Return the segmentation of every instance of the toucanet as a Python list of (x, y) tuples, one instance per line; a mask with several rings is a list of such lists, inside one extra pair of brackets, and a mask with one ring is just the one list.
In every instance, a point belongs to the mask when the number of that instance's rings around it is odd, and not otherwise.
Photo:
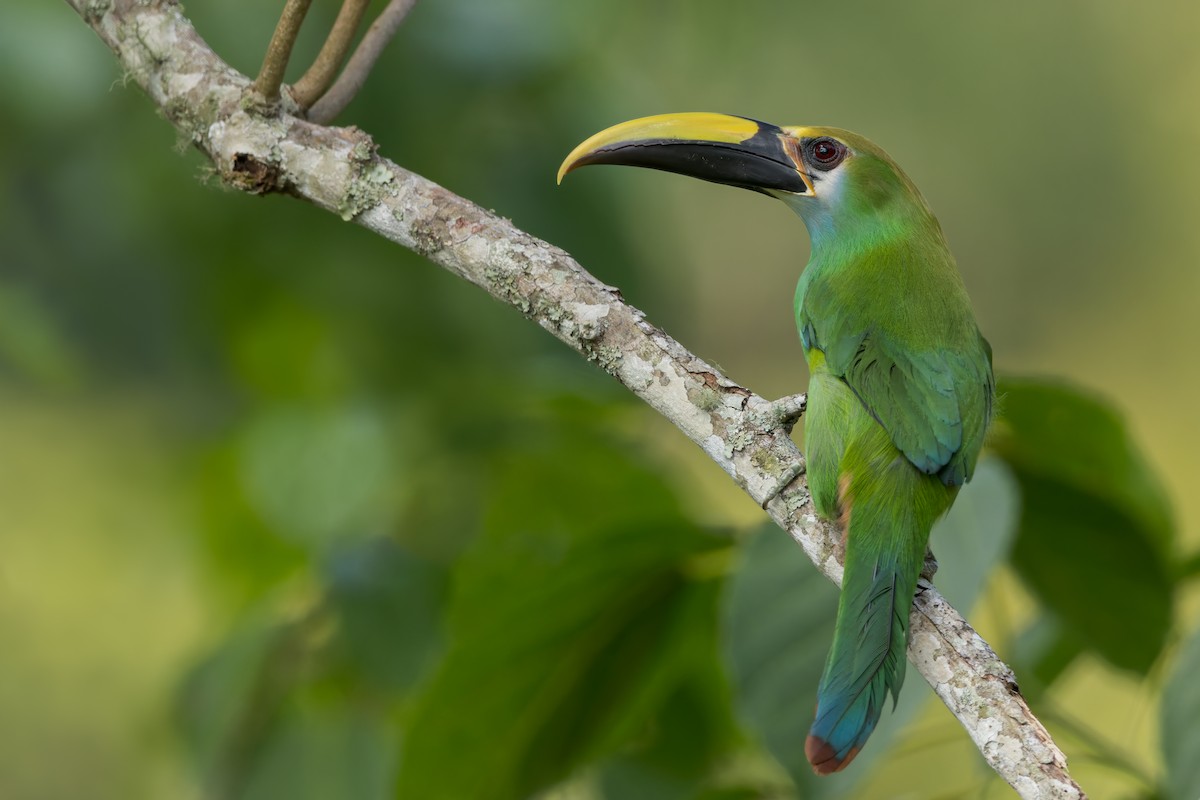
[(842, 770), (861, 749), (877, 723), (888, 692), (895, 700), (904, 679), (909, 615), (932, 524), (950, 507), (960, 487), (972, 476), (993, 413), (994, 387), (990, 347), (979, 331), (964, 285), (936, 217), (909, 178), (883, 150), (860, 135), (836, 128), (777, 126), (737, 116), (682, 112), (622, 122), (586, 140), (567, 157), (557, 177), (590, 163), (648, 167), (756, 191), (780, 199), (800, 215), (810, 234), (811, 256), (799, 279), (794, 304), (796, 322), (810, 372), (804, 438), (808, 484), (817, 513), (840, 526), (845, 537), (845, 568), (833, 641), (819, 685), (815, 715), (804, 752), (818, 774)]

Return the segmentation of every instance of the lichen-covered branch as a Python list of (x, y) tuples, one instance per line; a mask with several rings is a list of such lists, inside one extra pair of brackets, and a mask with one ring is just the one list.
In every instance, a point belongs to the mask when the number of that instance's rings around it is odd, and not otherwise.
[[(839, 532), (816, 517), (804, 478), (804, 462), (786, 429), (802, 406), (797, 398), (773, 404), (730, 380), (647, 321), (641, 312), (624, 302), (618, 290), (600, 282), (563, 251), (514, 227), (512, 223), (379, 156), (371, 138), (359, 130), (323, 127), (276, 111), (268, 115), (244, 100), (252, 82), (225, 64), (200, 38), (173, 2), (68, 0), (116, 54), (125, 70), (182, 133), (210, 158), (224, 182), (251, 193), (282, 192), (302, 198), (419, 253), (507, 303), (617, 379), (691, 438), (793, 537), (825, 575), (841, 582)], [(1024, 798), (1084, 798), (1083, 790), (1068, 775), (1065, 758), (1027, 706), (1008, 667), (928, 582), (922, 582), (912, 610), (909, 658), (967, 730), (988, 763)]]

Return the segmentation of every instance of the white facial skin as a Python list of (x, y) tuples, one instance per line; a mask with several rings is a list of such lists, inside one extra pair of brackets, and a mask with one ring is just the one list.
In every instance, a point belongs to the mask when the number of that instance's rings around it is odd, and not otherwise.
[[(785, 203), (803, 219), (811, 234), (815, 238), (832, 229), (831, 211), (839, 204), (848, 181), (846, 165), (854, 156), (854, 151), (838, 140), (846, 149), (846, 155), (840, 163), (828, 170), (817, 169), (807, 162), (800, 167), (811, 183), (814, 190), (809, 195), (775, 191), (769, 193)], [(794, 158), (802, 151), (801, 140), (813, 137), (805, 128), (798, 128), (787, 131), (795, 141)]]
[(836, 203), (840, 198), (845, 183), (844, 178), (846, 174), (846, 165), (853, 156), (849, 150), (846, 159), (833, 169), (829, 171), (821, 171), (808, 167), (806, 171), (813, 183), (815, 199), (831, 204)]

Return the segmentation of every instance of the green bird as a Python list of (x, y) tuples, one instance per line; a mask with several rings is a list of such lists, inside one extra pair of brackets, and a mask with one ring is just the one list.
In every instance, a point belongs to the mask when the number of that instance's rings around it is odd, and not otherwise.
[(888, 692), (896, 699), (904, 677), (909, 613), (932, 525), (951, 505), (960, 487), (971, 478), (993, 413), (994, 387), (990, 347), (978, 329), (967, 293), (938, 221), (910, 179), (882, 149), (861, 136), (838, 128), (781, 126), (723, 114), (689, 113), (654, 116), (622, 123), (587, 139), (566, 158), (557, 177), (589, 163), (648, 167), (757, 191), (782, 200), (802, 217), (811, 238), (811, 255), (795, 294), (795, 318), (810, 372), (804, 440), (809, 488), (818, 514), (840, 526), (845, 536), (845, 568), (833, 642), (819, 686), (815, 718), (805, 744), (806, 755), (818, 775), (840, 771), (858, 754), (877, 722)]

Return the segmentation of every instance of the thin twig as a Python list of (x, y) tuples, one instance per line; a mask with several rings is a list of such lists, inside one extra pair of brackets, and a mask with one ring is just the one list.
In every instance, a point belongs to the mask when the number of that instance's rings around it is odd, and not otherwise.
[(290, 92), (300, 109), (307, 109), (322, 96), (333, 82), (346, 57), (370, 0), (344, 0), (329, 34), (313, 63), (300, 79), (291, 85)]
[[(122, 65), (185, 137), (210, 158), (219, 177), (232, 187), (254, 192), (285, 191), (413, 250), (509, 304), (608, 373), (679, 428), (787, 531), (826, 576), (841, 582), (841, 532), (817, 517), (802, 473), (803, 459), (766, 400), (732, 381), (650, 323), (613, 288), (596, 279), (565, 252), (516, 228), (512, 223), (375, 154), (372, 139), (358, 129), (321, 127), (286, 114), (264, 114), (245, 106), (251, 82), (228, 66), (207, 46), (174, 3), (97, 8), (90, 0), (67, 0), (116, 53)], [(921, 580), (910, 617), (909, 659), (964, 727), (989, 765), (1023, 797), (1041, 800), (1081, 800), (1086, 795), (1069, 775), (1066, 759), (1018, 691), (1015, 676), (991, 648), (928, 581)]]
[(254, 83), (255, 90), (266, 99), (272, 102), (279, 99), (280, 89), (293, 47), (306, 14), (312, 0), (287, 0), (286, 4), (269, 44), (259, 73)]
[(309, 108), (307, 119), (326, 125), (339, 115), (359, 91), (388, 43), (395, 34), (408, 13), (415, 4), (416, 0), (391, 0), (368, 30), (343, 71), (331, 88)]

